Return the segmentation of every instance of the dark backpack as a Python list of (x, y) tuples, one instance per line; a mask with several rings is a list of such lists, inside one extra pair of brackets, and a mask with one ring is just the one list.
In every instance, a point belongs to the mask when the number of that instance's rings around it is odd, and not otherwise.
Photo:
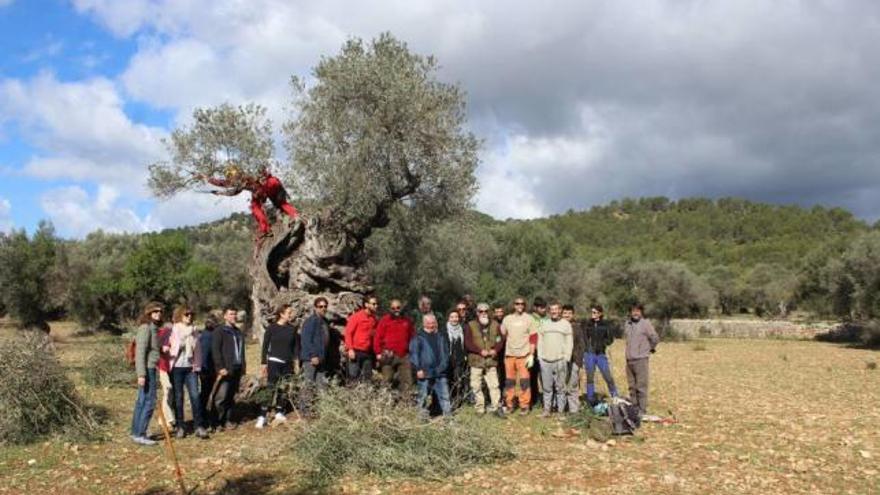
[(632, 435), (639, 426), (641, 421), (638, 407), (634, 405), (626, 398), (616, 398), (611, 401), (608, 409), (611, 425), (613, 435)]

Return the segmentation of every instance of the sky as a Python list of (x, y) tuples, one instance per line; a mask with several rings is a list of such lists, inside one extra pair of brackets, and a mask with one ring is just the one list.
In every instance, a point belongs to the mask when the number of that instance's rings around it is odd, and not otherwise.
[(186, 124), (195, 107), (256, 102), (266, 106), (276, 125), (286, 120), (289, 76), (306, 76), (322, 56), (333, 56), (350, 37), (371, 39), (388, 30), (418, 53), (435, 55), (441, 66), (438, 77), (466, 90), (470, 130), (483, 139), (475, 208), (498, 218), (531, 218), (587, 208), (625, 197), (742, 197), (758, 201), (844, 207), (870, 222), (880, 218), (880, 15), (880, 1), (659, 0), (445, 1), (139, 0), (0, 0), (0, 231), (24, 228), (31, 232), (40, 220), (49, 219), (63, 237), (80, 238), (97, 229), (112, 232), (143, 232), (218, 219), (246, 208), (246, 199), (190, 193), (157, 202), (146, 189), (147, 164), (168, 158), (161, 140), (174, 128)]

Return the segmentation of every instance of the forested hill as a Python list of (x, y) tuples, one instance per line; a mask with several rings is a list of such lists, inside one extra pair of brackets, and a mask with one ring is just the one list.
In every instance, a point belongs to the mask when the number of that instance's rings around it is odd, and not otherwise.
[(576, 243), (578, 256), (593, 263), (612, 256), (626, 256), (647, 260), (658, 259), (683, 261), (698, 272), (720, 264), (743, 270), (760, 263), (773, 263), (796, 269), (808, 254), (824, 244), (843, 242), (849, 237), (869, 231), (869, 226), (844, 209), (816, 207), (807, 209), (796, 206), (780, 206), (732, 198), (713, 200), (696, 198), (673, 201), (663, 197), (618, 200), (583, 212), (572, 211), (533, 222), (546, 225), (555, 232), (567, 234)]
[[(880, 233), (845, 210), (761, 204), (738, 199), (682, 199), (648, 198), (618, 201), (581, 212), (573, 212), (535, 220), (497, 220), (477, 212), (420, 230), (396, 222), (374, 233), (367, 243), (368, 267), (374, 287), (384, 301), (394, 296), (412, 302), (421, 292), (434, 296), (438, 309), (450, 308), (461, 294), (471, 293), (484, 302), (508, 302), (515, 296), (558, 298), (582, 309), (593, 300), (620, 314), (632, 300), (646, 301), (653, 312), (667, 317), (722, 312), (786, 315), (793, 308), (847, 318), (880, 316)], [(145, 300), (158, 299), (171, 303), (185, 299), (201, 311), (231, 302), (249, 308), (250, 281), (246, 270), (253, 246), (253, 220), (244, 213), (211, 223), (142, 235), (114, 235), (96, 232), (79, 241), (60, 241), (47, 223), (30, 236), (21, 231), (0, 235), (0, 311), (27, 322), (45, 321), (48, 317), (72, 317), (89, 326), (116, 327), (134, 317)]]

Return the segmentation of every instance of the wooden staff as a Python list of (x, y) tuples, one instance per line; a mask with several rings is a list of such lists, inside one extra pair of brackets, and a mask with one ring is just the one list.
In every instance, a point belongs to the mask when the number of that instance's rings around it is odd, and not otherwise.
[[(160, 424), (163, 430), (165, 442), (168, 452), (174, 463), (175, 471), (181, 494), (185, 495), (187, 493), (178, 459), (173, 444), (169, 427), (162, 407), (158, 407)], [(181, 419), (180, 418), (182, 424), (182, 417)]]
[(208, 410), (214, 410), (215, 406), (214, 405), (214, 399), (220, 383), (223, 377), (223, 376), (218, 374), (212, 387), (211, 393), (208, 398), (208, 402), (207, 406)]

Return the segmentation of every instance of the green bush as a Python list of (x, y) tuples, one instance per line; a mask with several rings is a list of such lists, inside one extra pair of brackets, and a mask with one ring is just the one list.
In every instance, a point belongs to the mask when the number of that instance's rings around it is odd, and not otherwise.
[(109, 345), (107, 352), (100, 352), (90, 359), (86, 365), (81, 371), (81, 375), (85, 383), (97, 387), (132, 387), (135, 383), (135, 372), (125, 359), (122, 345), (115, 345), (111, 347)]
[(99, 431), (99, 424), (94, 412), (84, 404), (51, 348), (51, 344), (47, 337), (39, 332), (26, 331), (4, 340), (0, 346), (0, 443), (22, 444), (31, 442), (50, 434), (59, 434), (76, 438), (95, 438)]
[(505, 441), (497, 427), (485, 418), (460, 417), (427, 422), (420, 418), (416, 407), (396, 401), (392, 392), (367, 386), (344, 388), (334, 387), (319, 395), (312, 407), (315, 419), (307, 423), (297, 436), (292, 447), (295, 454), (306, 467), (305, 488), (310, 489), (326, 488), (346, 474), (370, 474), (382, 477), (401, 476), (432, 480), (440, 480), (460, 474), (470, 466), (481, 466), (514, 458), (512, 443)]

